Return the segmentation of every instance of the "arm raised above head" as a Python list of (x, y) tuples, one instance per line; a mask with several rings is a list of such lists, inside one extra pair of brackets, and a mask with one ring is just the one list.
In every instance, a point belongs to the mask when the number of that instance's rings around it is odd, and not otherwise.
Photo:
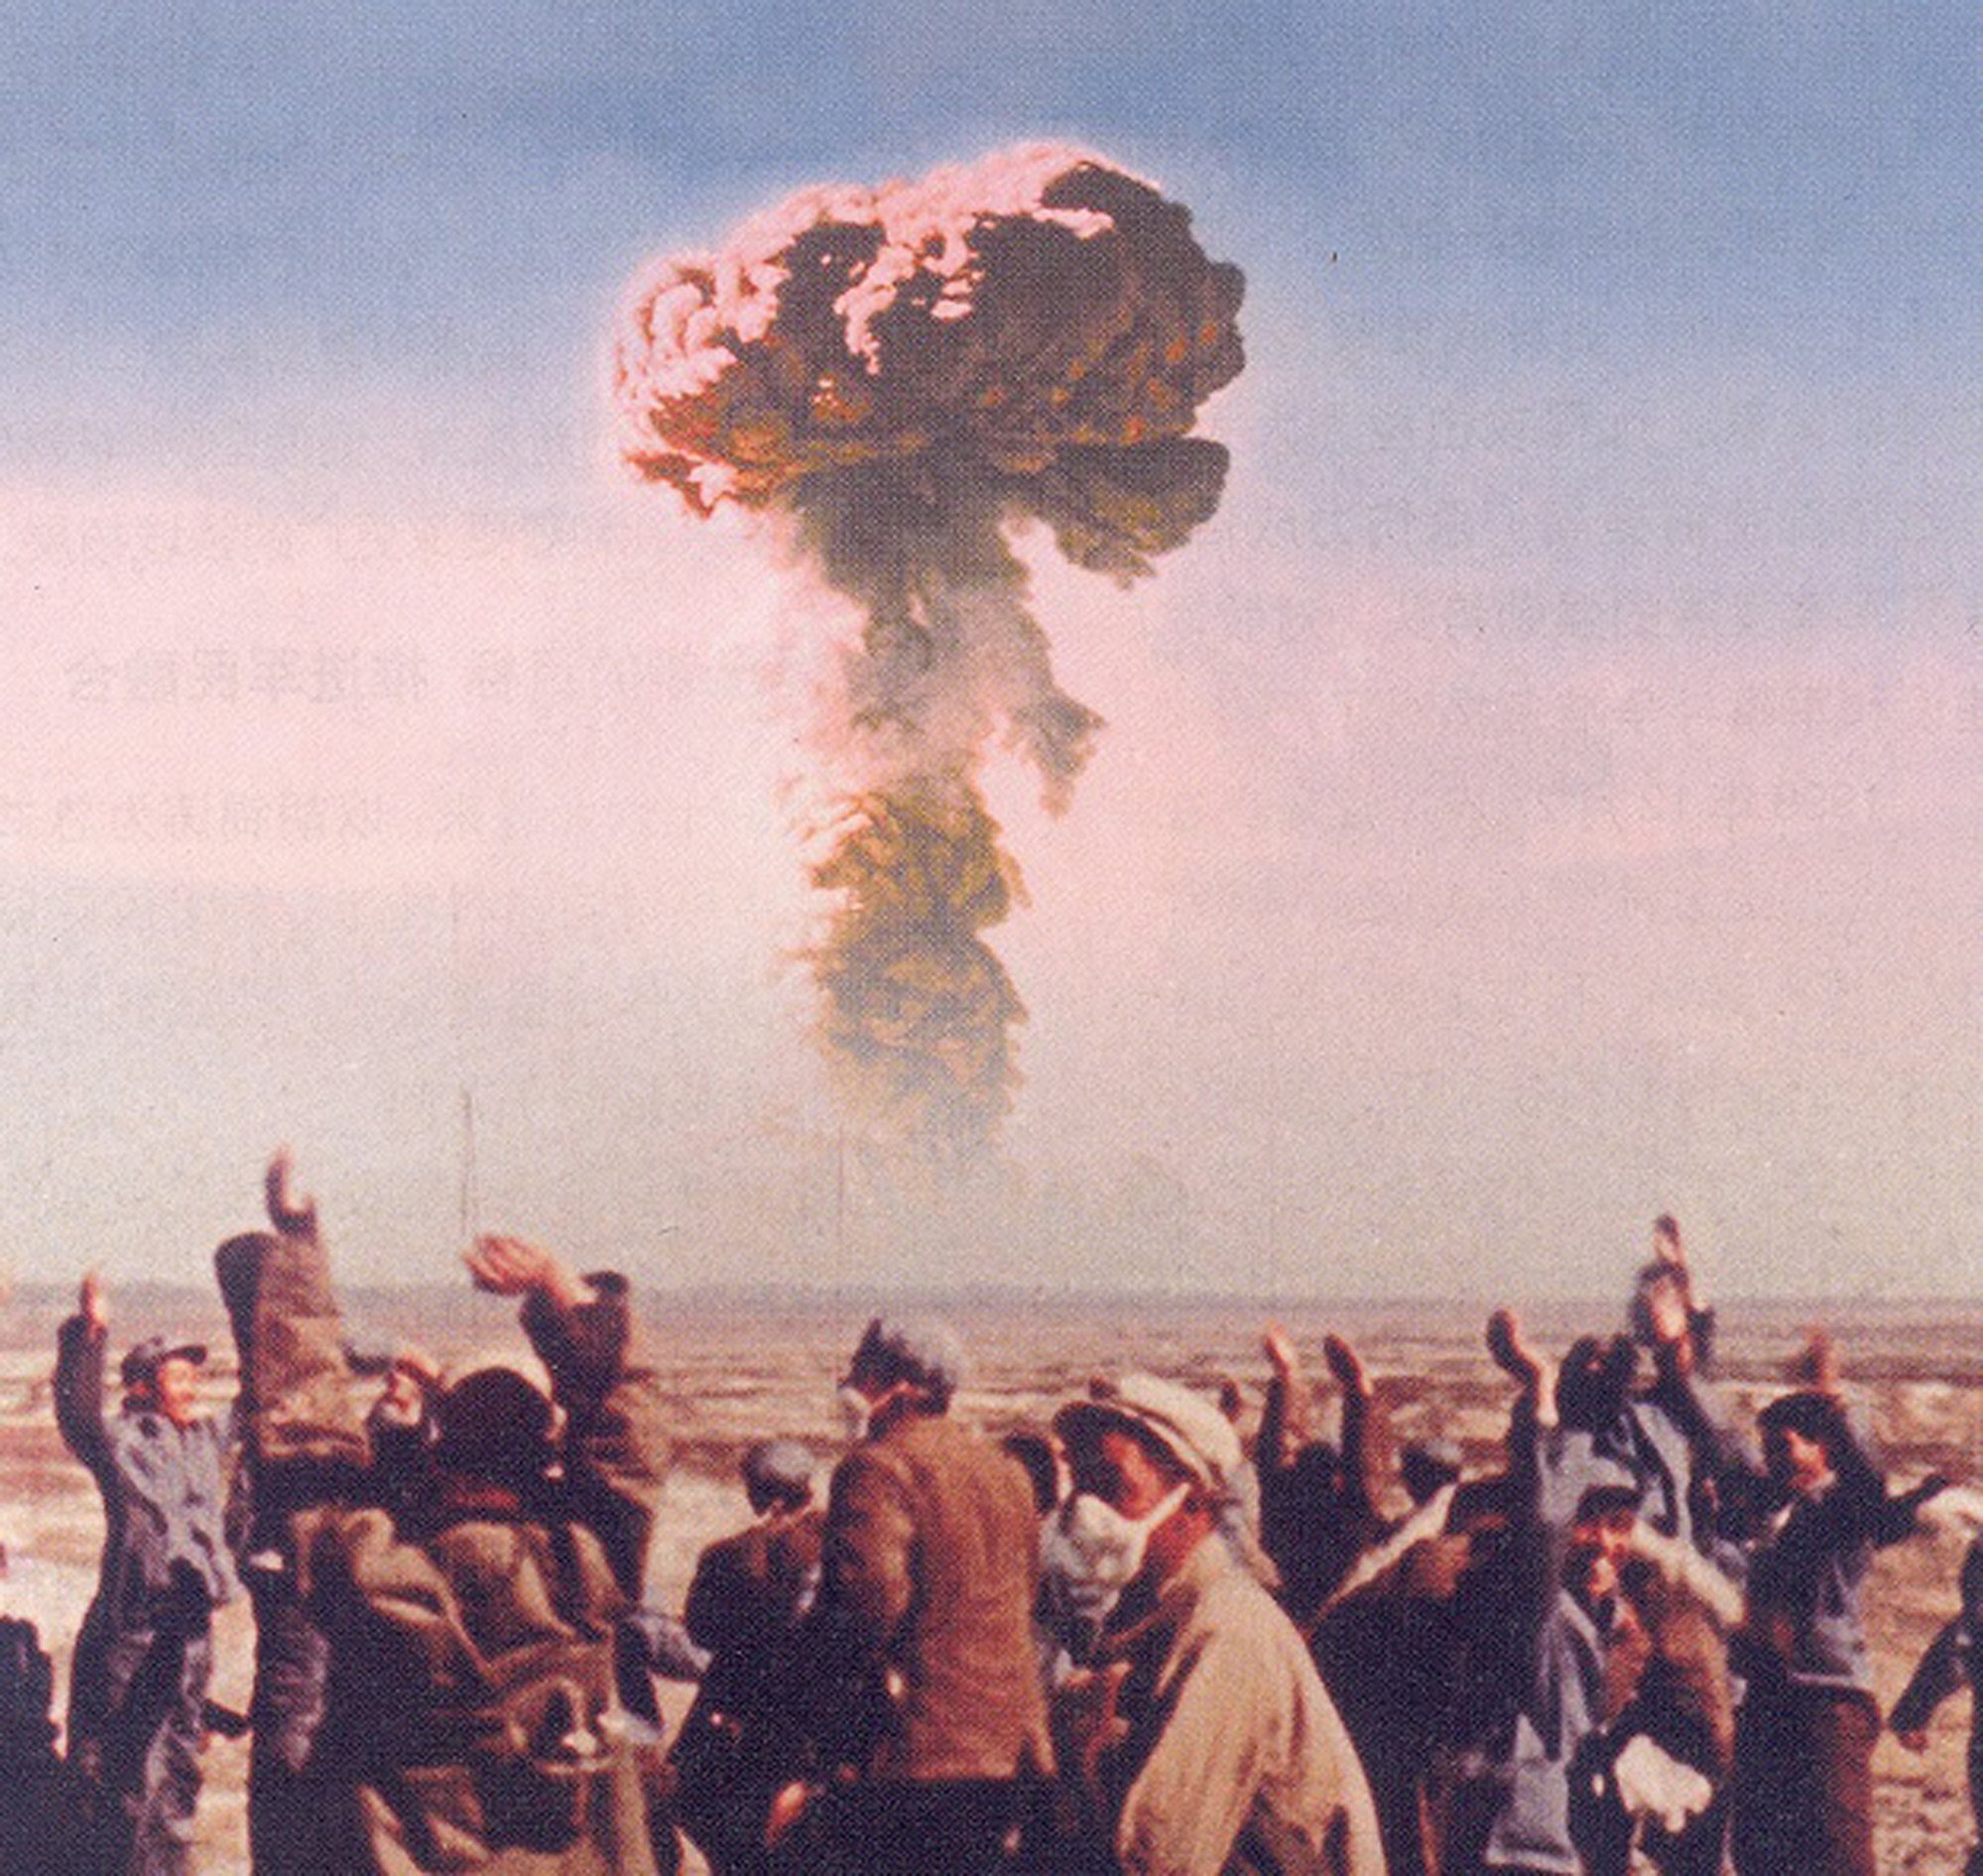
[(466, 1260), (477, 1285), (498, 1294), (522, 1296), (521, 1324), (550, 1374), (555, 1398), (567, 1417), (563, 1439), (566, 1480), (575, 1515), (598, 1535), (628, 1595), (638, 1597), (669, 1456), (664, 1421), (665, 1401), (650, 1349), (634, 1315), (630, 1284), (615, 1271), (576, 1276), (550, 1252), (515, 1238), (480, 1238)]
[(368, 1464), (369, 1447), (351, 1392), (341, 1313), (331, 1280), (328, 1253), (318, 1230), (314, 1202), (292, 1197), (289, 1155), (280, 1151), (269, 1163), (264, 1191), (275, 1232), (249, 1232), (227, 1240), (214, 1251), (216, 1276), (234, 1325), (241, 1358), (242, 1387), (239, 1402), (243, 1441), (257, 1462), (272, 1465), (294, 1462), (348, 1467)]
[(462, 1257), (476, 1288), (495, 1295), (529, 1297), (538, 1296), (557, 1309), (569, 1311), (593, 1299), (592, 1287), (572, 1273), (553, 1252), (532, 1242), (512, 1236), (488, 1234), (477, 1237)]
[(287, 1146), (276, 1149), (269, 1162), (264, 1175), (265, 1207), (272, 1226), (281, 1235), (314, 1238), (317, 1234), (317, 1217), (314, 1197), (307, 1195), (299, 1198), (292, 1191), (295, 1164)]
[(93, 1271), (81, 1279), (77, 1312), (62, 1323), (58, 1336), (58, 1358), (52, 1385), (59, 1431), (72, 1454), (100, 1478), (110, 1461), (104, 1414), (108, 1311), (107, 1294)]

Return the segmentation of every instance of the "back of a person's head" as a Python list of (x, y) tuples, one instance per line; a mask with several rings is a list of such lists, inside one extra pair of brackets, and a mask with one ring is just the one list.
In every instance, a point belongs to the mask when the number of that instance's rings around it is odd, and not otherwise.
[(773, 1509), (798, 1512), (810, 1502), (815, 1461), (809, 1449), (794, 1439), (776, 1438), (754, 1442), (745, 1452), (739, 1468), (750, 1504), (760, 1514)]
[(1594, 1431), (1611, 1425), (1626, 1407), (1637, 1372), (1638, 1350), (1629, 1336), (1602, 1337), (1587, 1335), (1577, 1338), (1563, 1358), (1556, 1381), (1556, 1406), (1563, 1425)]
[(433, 1458), (444, 1471), (519, 1485), (542, 1476), (552, 1460), (555, 1412), (548, 1397), (513, 1367), (485, 1365), (462, 1375), (442, 1392), (434, 1408), (436, 1434)]
[(856, 1349), (849, 1372), (854, 1384), (906, 1388), (924, 1411), (937, 1416), (946, 1412), (963, 1378), (965, 1360), (962, 1342), (948, 1324), (932, 1318), (915, 1320), (877, 1316), (871, 1319)]

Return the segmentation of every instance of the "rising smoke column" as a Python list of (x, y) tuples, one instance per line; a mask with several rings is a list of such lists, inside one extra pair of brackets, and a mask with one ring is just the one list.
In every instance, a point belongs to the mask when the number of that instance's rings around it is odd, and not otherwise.
[(1064, 810), (1102, 720), (1059, 688), (1007, 528), (1044, 522), (1066, 559), (1128, 584), (1215, 511), (1228, 452), (1189, 433), (1201, 402), (1241, 370), (1239, 270), (1209, 261), (1190, 234), (1188, 213), (1149, 185), (1075, 149), (1033, 146), (875, 190), (835, 187), (806, 190), (741, 227), (723, 252), (670, 257), (646, 268), (629, 293), (616, 338), (615, 389), (628, 464), (705, 517), (726, 503), (763, 516), (863, 621), (812, 735), (829, 807), (811, 879), (833, 906), (810, 959), (821, 994), (820, 1037), (847, 1103), (876, 1138), (947, 1158), (988, 1144), (1010, 1102), (1019, 996), (980, 934), (1004, 918), (1020, 886), (975, 779), (986, 752), (1003, 743), (1035, 767), (1050, 811)]

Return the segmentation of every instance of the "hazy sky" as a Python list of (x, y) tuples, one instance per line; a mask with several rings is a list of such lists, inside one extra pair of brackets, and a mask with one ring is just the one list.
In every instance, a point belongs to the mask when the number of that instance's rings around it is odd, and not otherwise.
[[(1978, 48), (1971, 6), (1259, 4), (647, 5), (507, 0), (414, 8), (33, 1), (15, 10), (0, 92), (0, 676), (14, 707), (0, 754), (0, 1259), (22, 1276), (197, 1274), (214, 1238), (251, 1220), (262, 1155), (291, 1140), (353, 1275), (441, 1274), (459, 1229), (469, 1090), (475, 1213), (662, 1280), (956, 1278), (1466, 1295), (1605, 1292), (1671, 1205), (1723, 1290), (1895, 1294), (1971, 1289), (1983, 1240), (1983, 438)], [(696, 528), (614, 473), (600, 383), (620, 287), (650, 252), (717, 241), (738, 216), (807, 181), (887, 179), (1038, 136), (1087, 144), (1190, 203), (1205, 248), (1246, 270), (1249, 370), (1206, 414), (1235, 460), (1220, 516), (1132, 594), (1036, 554), (1036, 593), (1064, 685), (1110, 723), (1068, 815), (1049, 819), (1016, 769), (988, 781), (1032, 895), (998, 939), (1030, 1010), (1006, 1175), (972, 1196), (979, 1218), (896, 1215), (845, 1161), (805, 1031), (801, 863), (781, 806), (797, 757), (774, 676), (813, 619), (742, 528)]]

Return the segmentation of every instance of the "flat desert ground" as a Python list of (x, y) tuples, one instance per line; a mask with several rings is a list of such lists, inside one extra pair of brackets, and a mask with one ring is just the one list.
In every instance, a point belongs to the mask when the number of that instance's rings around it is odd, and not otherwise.
[[(1443, 1434), (1485, 1469), (1505, 1420), (1508, 1391), (1482, 1350), (1486, 1304), (1449, 1301), (1376, 1306), (1002, 1297), (915, 1307), (947, 1313), (972, 1350), (972, 1377), (955, 1410), (993, 1433), (1044, 1420), (1096, 1372), (1134, 1366), (1208, 1386), (1226, 1374), (1242, 1381), (1256, 1410), (1265, 1373), (1257, 1341), (1270, 1312), (1287, 1325), (1319, 1378), (1322, 1333), (1338, 1328), (1362, 1350), (1397, 1439)], [(836, 1448), (835, 1385), (871, 1301), (650, 1300), (644, 1310), (673, 1407), (674, 1457), (651, 1569), (650, 1600), (679, 1608), (700, 1547), (746, 1519), (735, 1462), (750, 1439), (778, 1434), (806, 1440), (827, 1460)], [(1854, 1405), (1870, 1418), (1897, 1482), (1935, 1469), (1983, 1483), (1983, 1305), (1758, 1305), (1723, 1301), (1716, 1382), (1738, 1424), (1785, 1384), (1786, 1363), (1812, 1322), (1831, 1329)], [(38, 1289), (0, 1307), (0, 1540), (7, 1547), (0, 1610), (36, 1619), (62, 1673), (92, 1587), (103, 1523), (91, 1481), (66, 1455), (53, 1423), (47, 1380), (62, 1296)], [(1943, 1708), (1924, 1758), (1884, 1739), (1878, 1753), (1880, 1867), (1899, 1876), (1960, 1871), (1970, 1837), (1964, 1769), (1968, 1695)], [(1880, 1694), (1888, 1705), (1938, 1626), (1952, 1614), (1963, 1537), (1955, 1533), (1918, 1538), (1880, 1556), (1869, 1598)], [(445, 1357), (499, 1346), (514, 1332), (510, 1311), (490, 1299), (426, 1290), (360, 1293), (349, 1300), (352, 1327), (370, 1340), (415, 1337)], [(232, 1388), (231, 1360), (217, 1305), (196, 1293), (149, 1289), (113, 1296), (113, 1353), (153, 1328), (202, 1335), (214, 1347), (209, 1376), (216, 1401)], [(214, 1739), (208, 1750), (197, 1868), (218, 1876), (245, 1871), (245, 1743)], [(245, 1707), (251, 1676), (252, 1628), (240, 1604), (221, 1612), (215, 1697)], [(1620, 1325), (1614, 1304), (1524, 1311), (1535, 1340), (1559, 1350), (1574, 1333)], [(1323, 1389), (1317, 1427), (1333, 1431), (1333, 1404)], [(676, 1688), (672, 1715), (685, 1711), (690, 1689)]]

